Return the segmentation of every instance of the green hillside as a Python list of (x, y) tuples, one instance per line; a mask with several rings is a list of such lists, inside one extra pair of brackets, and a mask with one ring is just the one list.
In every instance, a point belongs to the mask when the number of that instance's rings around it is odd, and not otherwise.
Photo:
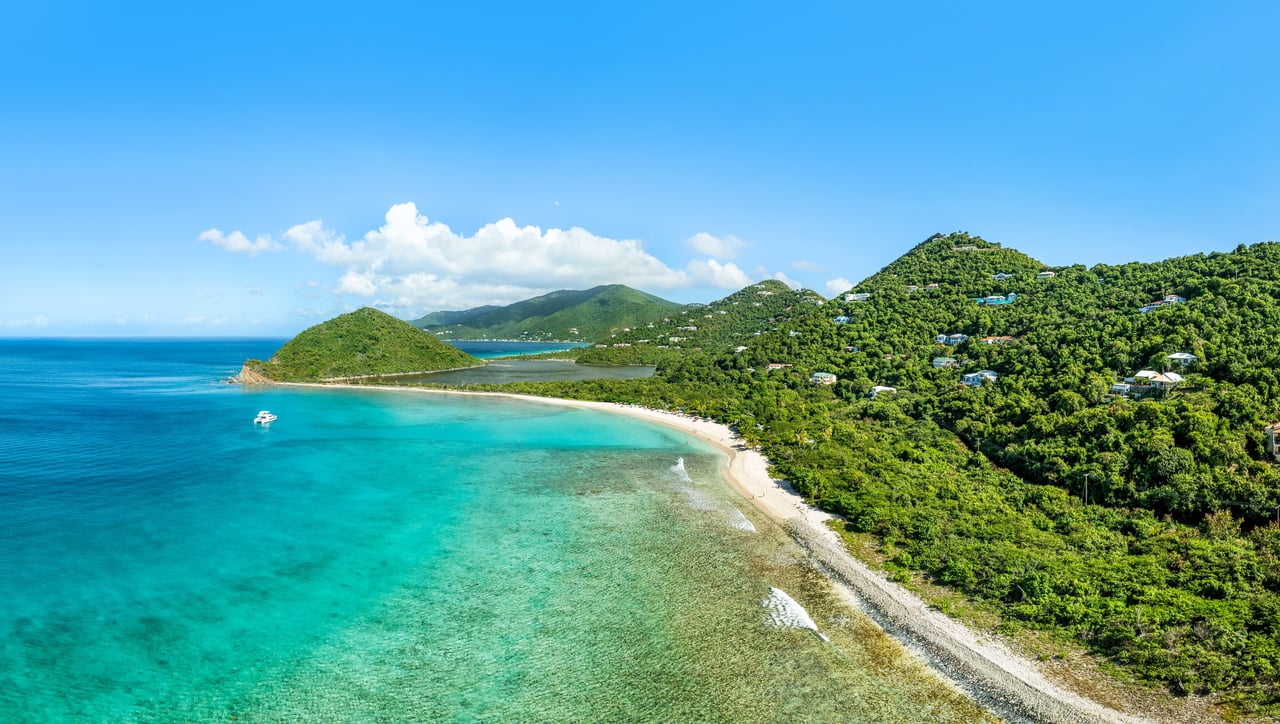
[(579, 362), (605, 364), (636, 363), (654, 364), (682, 355), (684, 350), (727, 352), (740, 347), (752, 345), (759, 336), (786, 328), (809, 316), (820, 315), (825, 301), (813, 291), (793, 290), (780, 281), (768, 280), (747, 287), (724, 298), (705, 305), (694, 305), (600, 340), (592, 347), (577, 352)]
[(685, 306), (621, 285), (608, 285), (580, 291), (570, 290), (558, 291), (502, 307), (484, 306), (462, 311), (437, 311), (411, 323), (445, 340), (505, 339), (539, 341), (548, 340), (587, 341), (603, 338), (626, 329), (676, 312)]
[[(925, 581), (948, 588), (938, 605), (982, 610), (1010, 634), (1026, 628), (1047, 631), (1067, 649), (1082, 646), (1131, 677), (1165, 687), (1174, 694), (1209, 694), (1236, 712), (1280, 715), (1280, 472), (1266, 430), (1280, 415), (1280, 244), (1272, 242), (1150, 263), (1047, 268), (1030, 257), (962, 233), (932, 237), (831, 303), (793, 305), (786, 319), (738, 338), (668, 348), (654, 379), (523, 386), (524, 391), (630, 402), (698, 412), (737, 426), (747, 444), (759, 444), (782, 476), (818, 505), (847, 517), (848, 540), (875, 548), (891, 574), (903, 581)], [(996, 378), (963, 385), (964, 375), (986, 370)], [(831, 386), (810, 383), (814, 371), (838, 376)], [(935, 368), (934, 358), (954, 359), (954, 366)], [(873, 386), (897, 388), (872, 397)]]
[(272, 380), (286, 382), (319, 381), (328, 379), (442, 370), (483, 364), (480, 360), (426, 334), (408, 323), (374, 309), (366, 307), (334, 318), (304, 330), (274, 353), (268, 361), (249, 360), (245, 366)]

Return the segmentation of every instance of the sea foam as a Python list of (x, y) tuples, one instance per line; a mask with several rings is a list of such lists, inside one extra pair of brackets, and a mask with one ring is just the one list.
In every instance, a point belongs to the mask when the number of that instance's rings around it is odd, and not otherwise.
[(768, 623), (776, 628), (795, 628), (811, 630), (824, 641), (829, 641), (828, 637), (820, 633), (815, 623), (804, 608), (784, 591), (775, 587), (771, 587), (769, 596), (763, 600), (762, 604), (766, 611)]
[[(692, 487), (682, 489), (692, 509), (713, 512), (723, 515), (725, 521), (730, 527), (741, 531), (755, 533), (757, 529), (741, 511), (729, 504), (714, 498)], [(685, 469), (682, 456), (669, 470), (688, 486), (693, 484)]]
[(681, 481), (687, 484), (693, 483), (685, 468), (683, 457), (678, 457), (676, 464), (670, 468), (670, 471), (676, 475)]
[(741, 511), (734, 507), (730, 506), (728, 516), (730, 526), (736, 529), (748, 532), (756, 532), (756, 528), (746, 517)]

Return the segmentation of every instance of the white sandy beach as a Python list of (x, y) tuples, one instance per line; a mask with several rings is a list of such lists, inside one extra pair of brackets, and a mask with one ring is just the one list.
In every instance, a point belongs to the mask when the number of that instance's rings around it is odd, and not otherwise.
[(854, 558), (827, 524), (832, 516), (805, 503), (785, 482), (770, 477), (768, 461), (758, 452), (745, 448), (729, 427), (709, 420), (631, 405), (498, 393), (468, 392), (417, 388), (330, 384), (307, 384), (303, 386), (379, 389), (430, 394), (499, 396), (545, 404), (593, 409), (637, 418), (672, 427), (716, 446), (726, 454), (725, 480), (760, 511), (786, 527), (832, 581), (836, 590), (924, 661), (999, 716), (1011, 721), (1080, 723), (1089, 722), (1145, 722), (1154, 720), (1115, 711), (1049, 682), (1032, 661), (958, 623)]

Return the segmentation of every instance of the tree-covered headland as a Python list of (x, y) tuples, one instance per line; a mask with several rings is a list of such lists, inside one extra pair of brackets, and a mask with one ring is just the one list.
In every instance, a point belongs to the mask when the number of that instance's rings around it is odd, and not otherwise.
[[(809, 499), (847, 519), (850, 534), (874, 537), (890, 572), (906, 580), (916, 574), (951, 588), (999, 615), (1003, 630), (1038, 629), (1083, 645), (1130, 675), (1182, 693), (1210, 693), (1238, 711), (1280, 714), (1280, 472), (1267, 428), (1280, 420), (1280, 243), (1268, 243), (1150, 263), (1049, 268), (1014, 250), (961, 233), (932, 237), (834, 301), (770, 282), (599, 341), (580, 362), (656, 362), (659, 372), (651, 379), (519, 386), (532, 393), (632, 402), (696, 412), (731, 424)], [(814, 372), (834, 373), (835, 385), (811, 383)]]
[(334, 318), (304, 330), (276, 351), (268, 361), (248, 360), (245, 368), (271, 380), (282, 382), (312, 382), (344, 378), (432, 371), (481, 365), (481, 360), (435, 338), (410, 324), (378, 310), (366, 307)]

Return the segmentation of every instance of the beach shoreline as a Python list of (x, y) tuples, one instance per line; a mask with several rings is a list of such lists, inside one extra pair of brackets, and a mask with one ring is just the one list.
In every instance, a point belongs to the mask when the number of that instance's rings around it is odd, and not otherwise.
[(900, 585), (889, 580), (852, 556), (828, 523), (835, 517), (806, 503), (785, 481), (771, 478), (768, 461), (762, 454), (745, 446), (728, 426), (703, 418), (626, 404), (505, 393), (332, 383), (284, 383), (290, 386), (381, 390), (442, 395), (494, 397), (618, 414), (659, 424), (703, 440), (727, 456), (721, 472), (728, 485), (770, 519), (784, 526), (828, 577), (834, 590), (947, 680), (1005, 720), (1033, 722), (1146, 722), (1154, 720), (1111, 709), (1059, 686), (1047, 679), (1032, 661), (943, 614)]

